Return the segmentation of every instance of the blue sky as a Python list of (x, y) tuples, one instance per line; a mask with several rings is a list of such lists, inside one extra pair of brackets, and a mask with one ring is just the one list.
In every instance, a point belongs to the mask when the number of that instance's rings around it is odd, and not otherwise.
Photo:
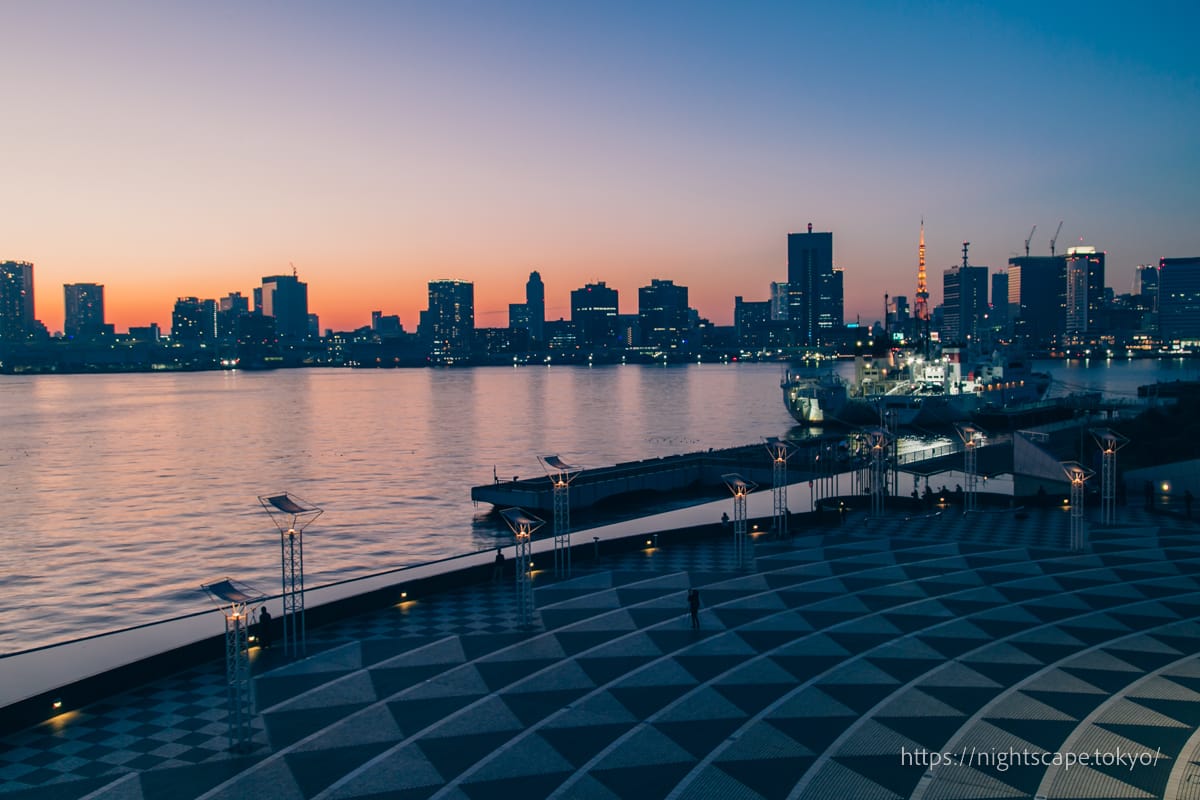
[(48, 3), (0, 8), (9, 68), (0, 78), (8, 191), (0, 201), (0, 256), (37, 264), (38, 313), (54, 328), (60, 319), (62, 282), (105, 282), (110, 319), (119, 326), (165, 321), (175, 296), (247, 293), (260, 277), (297, 267), (324, 326), (355, 327), (379, 307), (413, 329), (430, 278), (474, 280), (480, 325), (503, 325), (531, 269), (543, 273), (551, 316), (569, 316), (569, 291), (595, 279), (619, 288), (623, 312), (636, 310), (636, 288), (660, 277), (690, 286), (694, 305), (719, 324), (730, 322), (734, 295), (766, 300), (769, 281), (785, 279), (787, 231), (833, 230), (836, 263), (846, 270), (847, 317), (877, 318), (883, 293), (913, 294), (918, 226), (924, 216), (933, 299), (941, 299), (941, 276), (969, 239), (973, 263), (1001, 267), (1037, 224), (1033, 253), (1048, 253), (1048, 238), (1064, 219), (1059, 249), (1083, 242), (1108, 251), (1109, 285), (1127, 292), (1135, 264), (1200, 253), (1195, 223), (1200, 172), (1200, 76), (1191, 41), (1200, 19), (1195, 3), (868, 3)]

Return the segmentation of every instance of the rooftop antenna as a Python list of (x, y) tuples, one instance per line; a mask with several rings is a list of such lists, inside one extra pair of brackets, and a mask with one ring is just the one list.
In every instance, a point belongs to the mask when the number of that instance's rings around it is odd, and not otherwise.
[(962, 264), (964, 268), (968, 266), (968, 248), (970, 243), (964, 240), (962, 249), (963, 255), (963, 264)]
[(1025, 241), (1025, 254), (1027, 258), (1030, 254), (1030, 249), (1031, 241), (1036, 230), (1036, 223), (1031, 230), (1029, 235)]
[(1058, 227), (1054, 236), (1050, 241), (1051, 256), (1055, 256), (1055, 248), (1057, 239), (1061, 231), (1063, 225), (1063, 221), (1059, 221)]
[(293, 277), (297, 277), (298, 275), (296, 267), (295, 268), (294, 263), (289, 261), (289, 264), (292, 268)]

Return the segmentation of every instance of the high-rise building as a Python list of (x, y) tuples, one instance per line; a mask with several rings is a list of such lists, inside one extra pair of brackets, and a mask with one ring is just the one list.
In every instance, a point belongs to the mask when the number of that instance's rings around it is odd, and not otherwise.
[(1164, 343), (1183, 343), (1200, 344), (1200, 257), (1162, 258), (1158, 270), (1158, 306), (1159, 336)]
[(474, 342), (474, 314), (473, 283), (459, 280), (438, 280), (428, 282), (429, 307), (422, 315), (423, 334), (429, 342), (429, 358), (432, 363), (443, 365), (467, 362), (471, 359)]
[(945, 344), (955, 344), (964, 345), (979, 339), (980, 321), (987, 309), (987, 290), (988, 267), (969, 265), (967, 251), (968, 243), (963, 244), (963, 263), (943, 271), (943, 321), (941, 331), (941, 341)]
[(998, 271), (991, 276), (991, 288), (989, 313), (993, 323), (993, 327), (1001, 331), (1006, 330), (1009, 318), (1008, 283), (1008, 274), (1004, 271)]
[(843, 277), (841, 271), (833, 268), (832, 232), (813, 232), (811, 222), (806, 233), (788, 233), (788, 318), (796, 343), (800, 345), (817, 345), (835, 340), (834, 330), (843, 327)]
[(173, 310), (171, 338), (176, 342), (191, 345), (210, 345), (215, 343), (218, 337), (218, 305), (215, 300), (192, 297), (182, 297), (177, 299)]
[(689, 321), (688, 287), (675, 285), (671, 280), (652, 279), (651, 284), (638, 289), (638, 313), (643, 345), (665, 349), (682, 349), (688, 344), (690, 329)]
[(249, 299), (237, 292), (233, 292), (219, 299), (218, 314), (218, 335), (221, 341), (229, 344), (236, 343), (238, 332), (238, 321), (240, 317), (249, 313)]
[(1065, 325), (1065, 308), (1066, 256), (1022, 256), (1010, 258), (1008, 264), (1008, 292), (1010, 316), (1014, 337), (1029, 347), (1042, 348), (1054, 345), (1063, 332)]
[(21, 341), (33, 335), (38, 326), (34, 314), (34, 299), (33, 264), (28, 262), (14, 261), (0, 262), (0, 341)]
[(1064, 332), (1066, 341), (1081, 343), (1094, 338), (1103, 326), (1105, 278), (1105, 254), (1092, 247), (1073, 247), (1068, 249), (1065, 265)]
[(100, 335), (105, 332), (104, 285), (91, 283), (64, 284), (64, 334), (69, 338), (83, 338)]
[(529, 334), (532, 340), (539, 343), (545, 341), (545, 288), (538, 271), (532, 271), (526, 284), (526, 311)]
[(1140, 265), (1136, 268), (1133, 286), (1133, 295), (1140, 298), (1141, 307), (1157, 312), (1158, 306), (1159, 267), (1155, 265)]
[(785, 282), (771, 282), (770, 287), (770, 301), (771, 319), (776, 321), (788, 319), (788, 303), (789, 285)]
[(580, 345), (590, 348), (610, 348), (619, 346), (618, 329), (618, 292), (601, 281), (594, 284), (588, 284), (571, 292), (571, 320), (576, 329), (577, 340)]
[(262, 278), (261, 295), (261, 312), (263, 316), (275, 318), (276, 333), (282, 341), (295, 341), (307, 338), (310, 333), (307, 287), (306, 283), (299, 281), (297, 275), (288, 275), (270, 276)]

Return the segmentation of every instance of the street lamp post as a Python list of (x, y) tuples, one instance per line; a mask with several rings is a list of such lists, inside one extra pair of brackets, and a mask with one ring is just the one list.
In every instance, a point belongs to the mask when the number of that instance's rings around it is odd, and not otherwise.
[(1084, 549), (1086, 541), (1085, 492), (1085, 483), (1095, 473), (1076, 462), (1062, 462), (1063, 469), (1070, 483), (1070, 548), (1077, 551)]
[(776, 538), (785, 538), (788, 534), (787, 477), (787, 463), (793, 452), (790, 444), (783, 440), (773, 437), (766, 440), (767, 449), (772, 459), (773, 530)]
[(1130, 440), (1126, 437), (1109, 429), (1098, 429), (1091, 432), (1102, 453), (1101, 476), (1101, 525), (1114, 525), (1116, 521), (1116, 452)]
[(556, 455), (538, 457), (552, 483), (553, 492), (554, 575), (571, 576), (570, 514), (570, 484), (583, 471), (578, 467), (566, 464)]
[(964, 444), (964, 476), (965, 488), (963, 508), (964, 513), (978, 511), (978, 496), (977, 450), (986, 443), (986, 434), (982, 429), (970, 424), (956, 424), (956, 428)]
[(887, 479), (886, 475), (887, 451), (890, 438), (886, 430), (880, 428), (876, 428), (866, 431), (870, 448), (871, 478), (870, 484), (871, 492), (871, 518), (881, 517), (884, 512)]
[(250, 606), (264, 599), (263, 595), (250, 586), (226, 579), (201, 586), (221, 611), (224, 617), (224, 632), (229, 744), (231, 750), (241, 752), (248, 750), (251, 744), (254, 706), (248, 654), (250, 614)]
[(514, 534), (516, 547), (515, 561), (516, 577), (515, 585), (520, 623), (523, 628), (533, 625), (534, 609), (534, 601), (531, 582), (532, 578), (531, 545), (533, 533), (544, 524), (543, 520), (526, 512), (519, 507), (512, 507), (499, 512)]
[(286, 492), (281, 494), (259, 496), (260, 503), (274, 522), (280, 534), (282, 599), (283, 649), (286, 656), (294, 658), (306, 655), (306, 643), (304, 585), (303, 530), (323, 513), (323, 509)]
[(734, 499), (733, 529), (734, 533), (734, 552), (735, 562), (740, 566), (746, 566), (750, 559), (750, 545), (747, 541), (747, 498), (749, 493), (753, 491), (756, 485), (744, 479), (736, 473), (730, 473), (722, 476)]

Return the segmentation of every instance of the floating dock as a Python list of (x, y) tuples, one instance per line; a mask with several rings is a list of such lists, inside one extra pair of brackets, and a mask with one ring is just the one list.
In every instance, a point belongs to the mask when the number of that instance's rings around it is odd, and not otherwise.
[[(592, 469), (584, 468), (571, 483), (570, 504), (572, 509), (584, 509), (613, 498), (644, 493), (667, 493), (690, 489), (715, 488), (723, 486), (722, 475), (735, 471), (746, 479), (768, 487), (772, 480), (772, 460), (765, 445), (760, 444), (720, 450), (711, 450), (624, 463)], [(471, 488), (471, 499), (476, 502), (485, 502), (501, 508), (516, 506), (530, 510), (553, 511), (553, 487), (549, 477), (505, 481), (501, 480)], [(790, 480), (799, 479), (804, 459), (792, 459), (798, 462), (790, 465)]]

